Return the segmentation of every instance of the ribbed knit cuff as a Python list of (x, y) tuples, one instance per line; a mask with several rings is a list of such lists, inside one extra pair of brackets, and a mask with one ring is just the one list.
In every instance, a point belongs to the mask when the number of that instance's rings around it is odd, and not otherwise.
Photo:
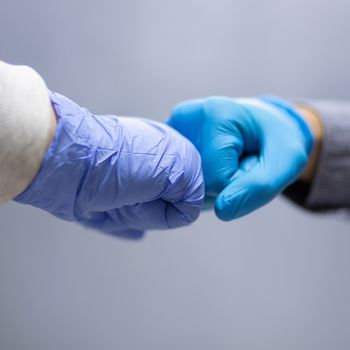
[(324, 129), (324, 137), (320, 156), (313, 182), (309, 188), (300, 183), (296, 183), (286, 190), (286, 195), (294, 201), (308, 209), (315, 210), (324, 210), (331, 209), (350, 208), (350, 102), (322, 101), (307, 101), (307, 105), (315, 110), (321, 119)]
[(31, 182), (39, 168), (50, 138), (50, 130), (52, 126), (52, 108), (47, 88), (40, 75), (30, 68), (25, 66), (18, 66), (10, 65), (0, 61), (0, 203), (6, 202), (22, 192)]

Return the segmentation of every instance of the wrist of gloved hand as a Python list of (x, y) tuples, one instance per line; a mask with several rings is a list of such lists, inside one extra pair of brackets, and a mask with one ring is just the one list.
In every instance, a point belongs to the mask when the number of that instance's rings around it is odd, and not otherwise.
[(275, 96), (263, 96), (259, 98), (259, 99), (285, 112), (285, 115), (293, 120), (302, 133), (305, 139), (305, 145), (307, 153), (310, 155), (312, 151), (315, 144), (315, 136), (312, 129), (308, 123), (305, 119), (300, 113), (297, 108), (285, 100)]

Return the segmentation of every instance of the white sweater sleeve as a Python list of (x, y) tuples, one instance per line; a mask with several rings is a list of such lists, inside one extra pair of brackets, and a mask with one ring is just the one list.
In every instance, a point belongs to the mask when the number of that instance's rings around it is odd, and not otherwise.
[(50, 131), (53, 123), (52, 114), (53, 113), (48, 91), (44, 81), (34, 70), (26, 66), (18, 66), (10, 65), (0, 61), (0, 204), (10, 200), (22, 192), (30, 183), (36, 174), (39, 168), (50, 139)]

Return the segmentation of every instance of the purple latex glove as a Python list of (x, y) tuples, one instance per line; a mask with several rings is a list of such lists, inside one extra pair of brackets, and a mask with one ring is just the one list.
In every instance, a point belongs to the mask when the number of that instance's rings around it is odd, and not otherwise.
[(79, 222), (86, 226), (119, 236), (131, 238), (140, 238), (145, 230), (175, 228), (192, 223), (199, 215), (204, 195), (204, 187), (199, 153), (190, 142), (170, 127), (164, 124), (145, 119), (109, 116), (96, 116), (60, 94), (51, 93), (51, 100), (57, 116), (58, 122), (54, 139), (45, 156), (40, 169), (30, 186), (14, 200), (41, 208), (62, 219)]

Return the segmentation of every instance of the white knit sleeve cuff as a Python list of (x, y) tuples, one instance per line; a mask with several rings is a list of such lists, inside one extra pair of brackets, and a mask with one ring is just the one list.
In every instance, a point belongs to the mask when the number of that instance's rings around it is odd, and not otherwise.
[(10, 200), (25, 190), (25, 189), (32, 181), (39, 168), (50, 139), (50, 131), (52, 127), (53, 119), (52, 117), (53, 113), (48, 91), (44, 81), (34, 70), (26, 66), (18, 66), (10, 65), (0, 61), (0, 204)]

